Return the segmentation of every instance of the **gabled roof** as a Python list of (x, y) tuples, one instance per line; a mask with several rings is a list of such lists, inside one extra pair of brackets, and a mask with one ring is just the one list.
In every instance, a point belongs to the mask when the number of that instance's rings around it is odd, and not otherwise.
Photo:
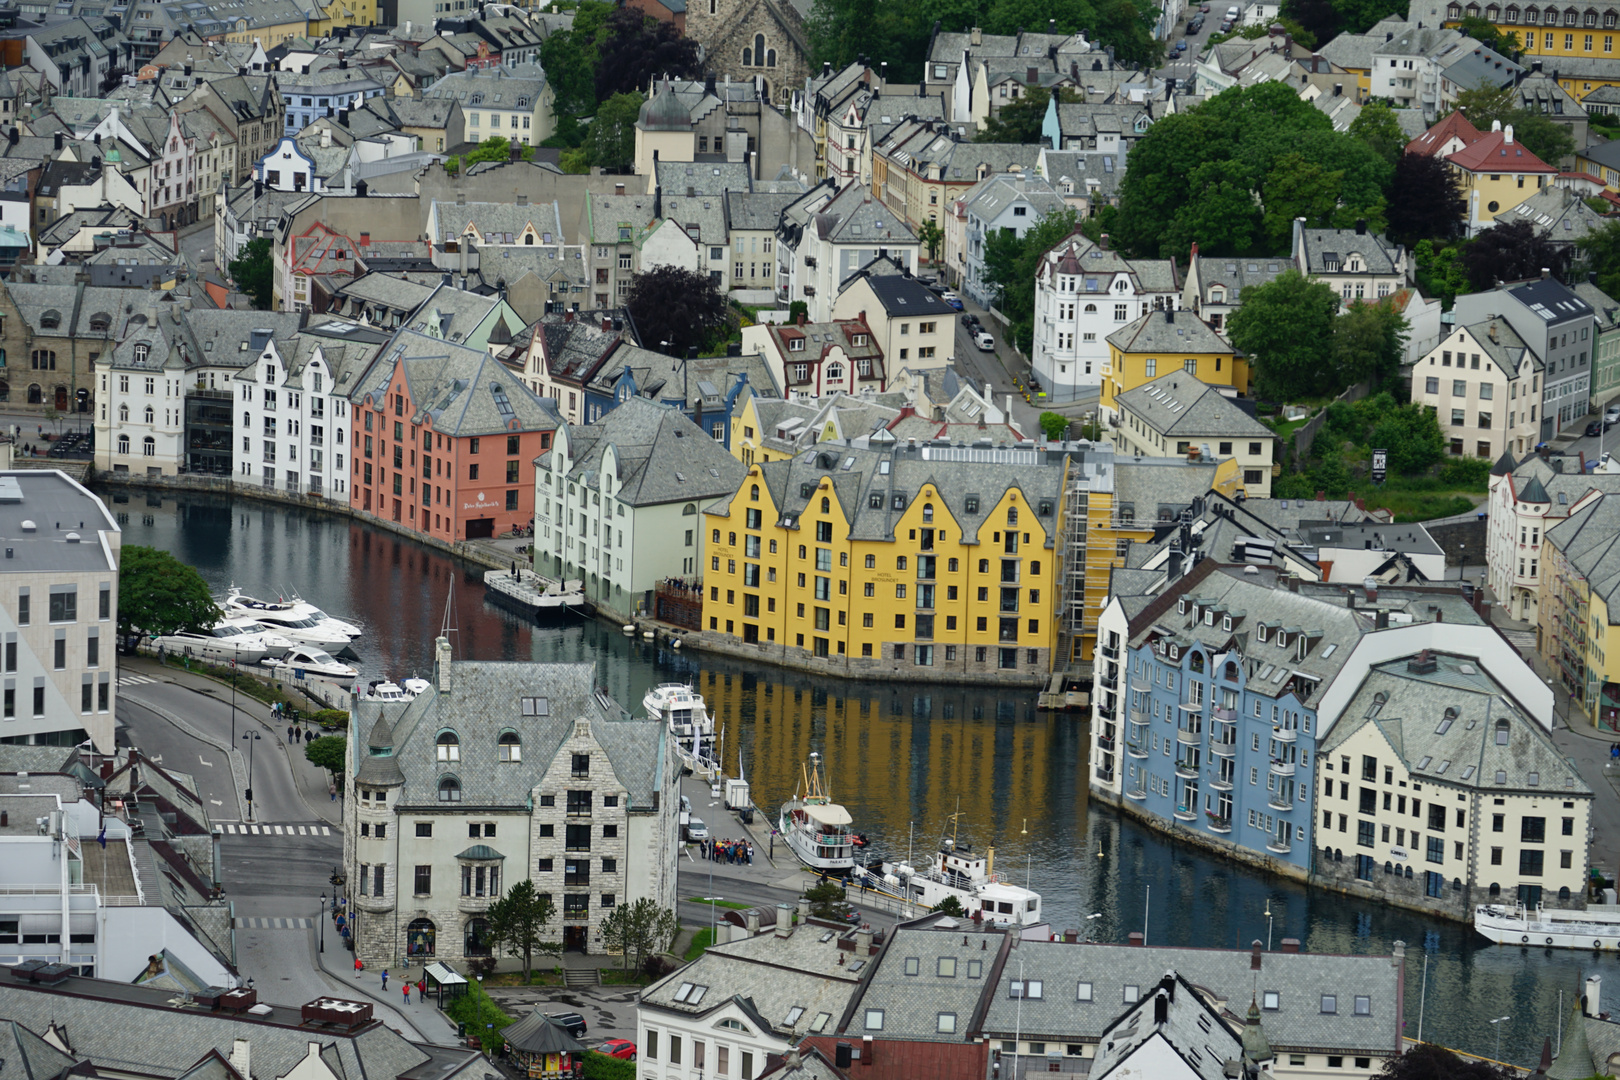
[(1428, 129), (1424, 134), (1413, 140), (1405, 148), (1405, 152), (1431, 155), (1437, 152), (1451, 139), (1460, 140), (1466, 148), (1484, 136), (1458, 109)]
[(1509, 130), (1494, 130), (1449, 156), (1446, 160), (1459, 168), (1473, 172), (1516, 173), (1522, 172), (1556, 174), (1559, 169), (1545, 163), (1521, 143), (1509, 140)]
[(1174, 311), (1150, 311), (1106, 337), (1108, 343), (1126, 354), (1147, 352), (1163, 354), (1216, 353), (1239, 355), (1231, 344), (1210, 326), (1190, 312), (1183, 312), (1178, 320)]
[[(747, 468), (719, 442), (710, 437), (680, 410), (640, 397), (631, 397), (588, 426), (569, 425), (566, 438), (567, 477), (594, 487), (610, 446), (617, 462), (615, 498), (633, 507), (714, 498), (734, 493)], [(547, 465), (564, 440), (559, 437), (559, 447), (540, 458)]]
[(1215, 388), (1180, 370), (1175, 370), (1118, 395), (1116, 400), (1120, 408), (1138, 418), (1142, 424), (1172, 439), (1195, 439), (1200, 437), (1233, 438), (1273, 438), (1276, 434)]

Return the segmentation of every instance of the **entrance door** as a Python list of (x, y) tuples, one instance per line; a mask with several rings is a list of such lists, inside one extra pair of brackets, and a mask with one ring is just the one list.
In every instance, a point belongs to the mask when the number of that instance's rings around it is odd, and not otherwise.
[(564, 926), (563, 931), (563, 947), (565, 951), (585, 952), (587, 945), (587, 934), (588, 928), (584, 926)]
[(68, 389), (64, 386), (57, 386), (55, 389), (54, 407), (60, 412), (65, 412), (68, 408)]
[(494, 522), (493, 518), (469, 519), (466, 524), (466, 539), (492, 538), (493, 534)]

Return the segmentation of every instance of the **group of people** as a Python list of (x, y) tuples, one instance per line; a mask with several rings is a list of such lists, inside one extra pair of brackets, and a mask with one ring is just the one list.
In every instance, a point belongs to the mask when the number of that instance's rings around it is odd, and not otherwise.
[[(404, 1004), (409, 1005), (413, 987), (416, 991), (418, 1003), (424, 1002), (426, 995), (426, 987), (425, 978), (420, 978), (413, 984), (408, 978), (402, 981), (401, 987)], [(362, 977), (364, 966), (363, 961), (357, 956), (354, 962), (354, 968), (357, 979)], [(386, 993), (389, 974), (388, 969), (382, 969), (381, 974), (381, 989)]]
[(742, 840), (724, 839), (713, 839), (699, 845), (700, 850), (705, 858), (732, 864), (753, 865), (754, 847), (750, 842)]

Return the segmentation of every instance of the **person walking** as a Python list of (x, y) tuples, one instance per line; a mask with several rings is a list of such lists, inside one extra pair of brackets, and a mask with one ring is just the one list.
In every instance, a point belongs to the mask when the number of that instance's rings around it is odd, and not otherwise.
[(385, 992), (388, 978), (388, 973), (387, 969), (383, 969), (381, 973), (382, 988)]
[(354, 968), (357, 979), (361, 977), (363, 966), (362, 960), (357, 956), (354, 961)]
[(293, 728), (289, 725), (287, 729), (287, 740), (290, 744), (295, 741), (295, 733)]
[(408, 1006), (410, 1002), (411, 983), (408, 980), (403, 982), (402, 986), (403, 1000), (403, 1004)]
[(420, 1005), (425, 998), (425, 978), (420, 978), (416, 984), (417, 992), (417, 1000)]

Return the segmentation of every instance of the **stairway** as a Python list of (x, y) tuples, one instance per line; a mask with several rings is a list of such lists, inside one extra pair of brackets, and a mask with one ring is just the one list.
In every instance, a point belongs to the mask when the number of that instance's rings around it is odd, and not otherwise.
[(569, 987), (583, 987), (599, 985), (599, 971), (594, 968), (581, 968), (565, 967), (563, 972), (564, 976), (564, 986)]

